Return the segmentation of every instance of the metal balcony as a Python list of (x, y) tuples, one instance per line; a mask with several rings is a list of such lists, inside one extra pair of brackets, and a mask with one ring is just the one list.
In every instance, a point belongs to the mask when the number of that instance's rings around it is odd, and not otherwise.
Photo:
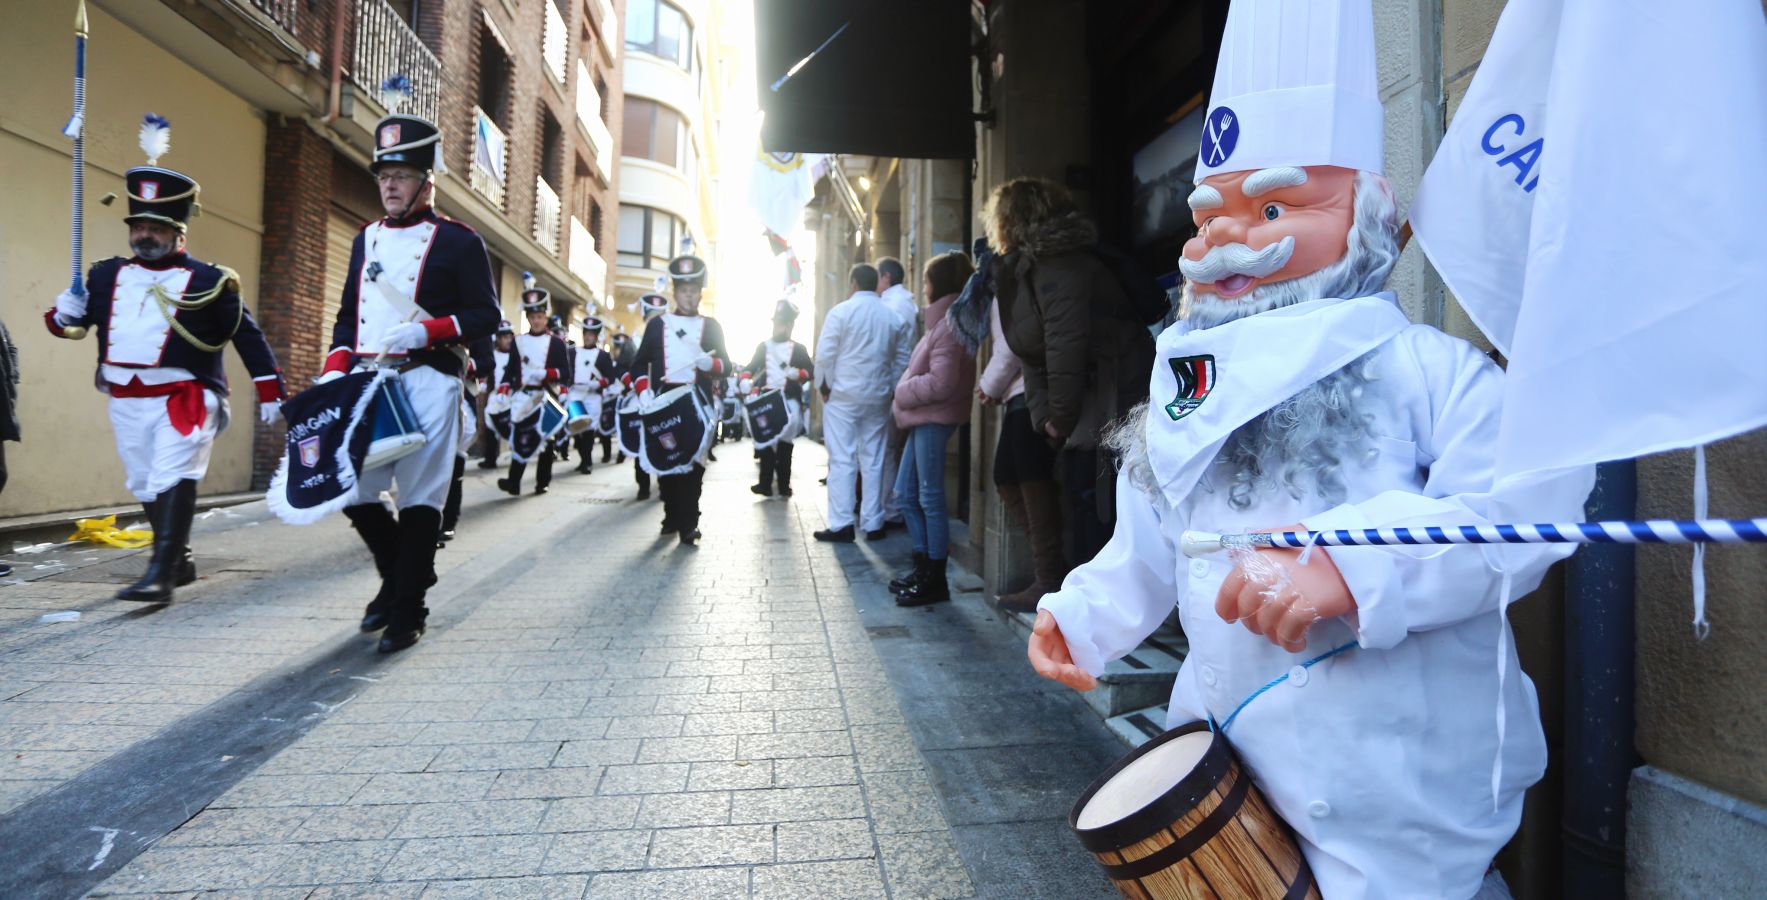
[(501, 212), (504, 207), (506, 177), (507, 139), (503, 131), (483, 110), (475, 106), (473, 111), (475, 124), (473, 150), (469, 173), (469, 182), (472, 188)]
[(578, 123), (590, 147), (597, 176), (604, 184), (610, 181), (614, 148), (611, 133), (601, 117), (602, 99), (595, 84), (590, 80), (588, 67), (579, 59), (577, 69), (576, 111)]
[(559, 235), (561, 212), (561, 203), (558, 193), (541, 177), (535, 177), (535, 204), (533, 222), (533, 239), (556, 257), (559, 252)]
[[(422, 117), (437, 122), (441, 76), (441, 64), (410, 27), (385, 0), (357, 0), (357, 19), (350, 80), (378, 103), (380, 85), (391, 75), (402, 74), (409, 78), (415, 90), (412, 97), (398, 112)], [(286, 0), (259, 0), (276, 6)]]
[(291, 35), (300, 35), (297, 25), (297, 18), (300, 0), (246, 0), (246, 4), (265, 14)]
[(570, 239), (568, 251), (568, 265), (571, 271), (587, 284), (598, 301), (605, 303), (607, 264), (604, 258), (599, 254), (594, 235), (573, 215), (570, 219)]

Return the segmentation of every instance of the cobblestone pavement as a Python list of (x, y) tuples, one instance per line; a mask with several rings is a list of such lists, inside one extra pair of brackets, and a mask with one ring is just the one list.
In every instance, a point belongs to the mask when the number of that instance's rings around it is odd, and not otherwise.
[[(708, 472), (702, 545), (690, 549), (657, 535), (660, 506), (634, 503), (630, 463), (559, 477), (546, 497), (505, 498), (473, 467), (460, 537), (439, 555), (430, 632), (416, 649), (385, 658), (353, 626), (374, 583), (371, 563), (340, 517), (302, 530), (275, 523), (258, 503), (209, 514), (194, 538), (205, 577), (164, 610), (126, 606), (108, 598), (142, 560), (65, 548), (13, 558), (30, 582), (0, 587), (0, 891), (5, 897), (218, 893), (257, 897), (1011, 897), (1095, 895), (1102, 883), (1088, 871), (1075, 891), (1040, 882), (1016, 884), (986, 862), (991, 854), (1078, 859), (1072, 847), (994, 847), (951, 826), (986, 783), (955, 787), (928, 773), (926, 717), (905, 717), (899, 697), (935, 703), (877, 655), (908, 632), (865, 620), (893, 609), (876, 583), (907, 547), (818, 546), (820, 446), (802, 442), (798, 498), (762, 501), (745, 490), (754, 473), (746, 445), (728, 445)], [(1050, 713), (1048, 693), (1010, 694), (1035, 733), (1082, 726), (1070, 704)], [(1061, 817), (1074, 792), (1057, 792), (1011, 817), (1048, 823)], [(996, 663), (1015, 652), (1005, 629), (986, 628)], [(41, 614), (80, 610), (78, 622), (40, 623)], [(1089, 757), (1066, 782), (1098, 770)], [(1073, 840), (1042, 827), (1038, 840)]]

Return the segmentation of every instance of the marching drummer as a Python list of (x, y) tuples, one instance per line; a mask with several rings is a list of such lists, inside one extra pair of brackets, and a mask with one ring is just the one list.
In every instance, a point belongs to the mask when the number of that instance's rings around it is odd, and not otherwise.
[[(641, 394), (649, 388), (659, 395), (678, 386), (693, 385), (697, 403), (690, 404), (702, 428), (713, 427), (707, 412), (717, 379), (730, 367), (721, 326), (716, 319), (698, 314), (707, 275), (705, 263), (696, 256), (684, 255), (671, 260), (668, 269), (672, 287), (674, 312), (661, 314), (647, 323), (634, 362), (634, 388)], [(665, 507), (662, 534), (677, 533), (682, 544), (692, 545), (701, 537), (698, 527), (704, 470), (703, 460), (695, 460), (688, 471), (680, 474), (658, 474), (658, 485)]]
[(762, 496), (774, 496), (776, 483), (778, 495), (792, 497), (791, 478), (793, 441), (804, 424), (803, 387), (811, 378), (813, 363), (807, 347), (791, 338), (799, 310), (789, 299), (781, 299), (776, 306), (771, 337), (757, 345), (753, 358), (743, 370), (744, 395), (758, 395), (769, 390), (782, 389), (795, 424), (771, 446), (757, 452), (761, 478), (750, 490)]
[(576, 350), (572, 360), (572, 378), (568, 396), (573, 401), (583, 404), (583, 413), (590, 417), (590, 425), (574, 437), (579, 459), (576, 470), (584, 475), (592, 472), (594, 448), (605, 392), (617, 374), (613, 358), (598, 345), (604, 322), (597, 317), (589, 316), (581, 323), (584, 345)]
[(501, 440), (509, 429), (509, 396), (507, 392), (498, 393), (495, 389), (508, 365), (513, 348), (515, 335), (512, 323), (505, 319), (500, 321), (493, 343), (490, 369), (476, 372), (479, 383), (479, 404), (485, 426), (480, 435), (483, 448), (483, 457), (478, 466), (482, 469), (493, 469), (497, 466)]
[(262, 423), (274, 422), (285, 392), (274, 355), (240, 295), (239, 275), (228, 267), (200, 262), (185, 251), (188, 221), (198, 207), (199, 184), (187, 175), (155, 165), (169, 142), (169, 124), (152, 115), (142, 129), (142, 145), (150, 161), (125, 172), (131, 258), (112, 257), (90, 267), (83, 295), (65, 290), (44, 318), (54, 336), (79, 340), (89, 328), (97, 328), (99, 389), (110, 395), (109, 411), (129, 491), (143, 503), (154, 536), (146, 574), (116, 595), (119, 600), (155, 603), (170, 602), (175, 587), (190, 584), (197, 577), (188, 541), (195, 508), (197, 483), (207, 471), (214, 440), (230, 419), (222, 349), (231, 342), (253, 378)]
[(511, 495), (519, 495), (527, 463), (538, 457), (535, 494), (543, 494), (548, 490), (555, 453), (552, 437), (546, 428), (548, 405), (555, 403), (559, 385), (568, 385), (569, 367), (566, 345), (549, 327), (550, 293), (536, 286), (531, 276), (525, 275), (521, 303), (530, 330), (517, 337), (498, 390), (512, 396), (509, 436), (511, 460), (508, 476), (498, 481), (498, 486)]
[[(548, 331), (566, 346), (566, 373), (573, 372), (578, 349), (575, 341), (570, 338), (568, 328), (562, 316), (554, 314), (548, 318)], [(550, 441), (556, 460), (570, 461), (571, 436), (564, 428), (551, 433)], [(568, 376), (559, 385), (557, 391), (561, 403), (564, 402), (567, 386), (571, 382)]]
[[(321, 381), (336, 379), (355, 368), (394, 367), (427, 442), (420, 449), (390, 464), (360, 473), (352, 503), (344, 511), (374, 556), (383, 586), (361, 621), (362, 632), (386, 629), (377, 649), (384, 653), (405, 649), (421, 639), (427, 618), (426, 593), (435, 580), (434, 560), (444, 507), (463, 427), (461, 408), (468, 344), (494, 334), (501, 316), (485, 243), (472, 228), (434, 212), (433, 206), (441, 133), (435, 124), (418, 116), (394, 114), (381, 119), (375, 129), (374, 172), (386, 217), (366, 225), (353, 242), (350, 264)], [(396, 485), (397, 518), (379, 499), (380, 493)]]
[[(649, 472), (645, 469), (638, 442), (627, 437), (637, 431), (638, 404), (644, 399), (632, 386), (640, 373), (636, 364), (638, 345), (622, 332), (615, 339), (620, 383), (623, 393), (616, 410), (616, 436), (620, 439), (622, 451), (633, 459), (635, 479), (638, 489), (636, 499), (642, 501), (650, 498), (652, 480)], [(647, 328), (650, 322), (666, 312), (669, 299), (653, 292), (639, 297), (638, 306)]]

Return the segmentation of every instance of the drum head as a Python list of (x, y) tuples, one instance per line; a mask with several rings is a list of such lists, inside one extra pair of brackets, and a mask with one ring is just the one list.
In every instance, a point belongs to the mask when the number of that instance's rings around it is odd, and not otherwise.
[(1074, 824), (1076, 828), (1090, 830), (1110, 826), (1143, 809), (1171, 791), (1198, 766), (1211, 746), (1215, 735), (1203, 730), (1181, 735), (1172, 740), (1148, 748), (1148, 752), (1137, 756), (1101, 786), (1078, 812)]

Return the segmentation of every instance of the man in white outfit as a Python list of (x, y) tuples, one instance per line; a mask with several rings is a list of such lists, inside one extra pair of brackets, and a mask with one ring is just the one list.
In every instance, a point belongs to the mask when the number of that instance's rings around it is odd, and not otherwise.
[(862, 478), (864, 501), (861, 523), (869, 540), (884, 536), (885, 451), (886, 429), (894, 386), (908, 364), (912, 347), (912, 325), (887, 307), (876, 291), (879, 281), (877, 268), (861, 262), (850, 270), (850, 297), (830, 311), (823, 322), (817, 345), (815, 377), (824, 397), (823, 414), (824, 441), (829, 453), (827, 529), (813, 533), (817, 541), (848, 542), (855, 540), (855, 478)]
[[(912, 293), (906, 284), (906, 270), (900, 260), (894, 257), (883, 257), (876, 263), (879, 275), (879, 294), (886, 307), (908, 323), (911, 349), (919, 334), (918, 322), (919, 312)], [(886, 417), (885, 473), (886, 479), (884, 502), (886, 528), (906, 528), (905, 522), (897, 504), (894, 487), (906, 434), (896, 425), (893, 415)]]
[[(1300, 550), (1254, 549), (1188, 559), (1180, 550), (1187, 529), (1230, 534), (1268, 530), (1480, 525), (1507, 519), (1491, 496), (1504, 373), (1478, 349), (1429, 326), (1410, 324), (1383, 285), (1398, 255), (1396, 202), (1381, 173), (1383, 114), (1377, 91), (1372, 12), (1368, 0), (1287, 5), (1281, 0), (1235, 0), (1229, 14), (1190, 203), (1199, 232), (1183, 249), (1184, 319), (1160, 335), (1149, 399), (1108, 439), (1123, 461), (1115, 533), (1106, 548), (1042, 599), (1028, 654), (1038, 673), (1083, 691), (1177, 609), (1191, 648), (1172, 689), (1167, 727), (1203, 722), (1229, 742), (1271, 807), (1295, 832), (1306, 860), (1290, 883), (1313, 881), (1326, 899), (1507, 897), (1491, 861), (1519, 826), (1525, 790), (1543, 774), (1547, 756), (1535, 696), (1503, 621), (1503, 602), (1531, 591), (1569, 547), (1549, 544), (1479, 547), (1385, 546)], [(1560, 472), (1530, 484), (1524, 521), (1575, 521), (1594, 479), (1592, 470)]]

